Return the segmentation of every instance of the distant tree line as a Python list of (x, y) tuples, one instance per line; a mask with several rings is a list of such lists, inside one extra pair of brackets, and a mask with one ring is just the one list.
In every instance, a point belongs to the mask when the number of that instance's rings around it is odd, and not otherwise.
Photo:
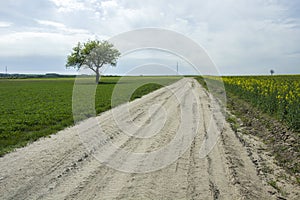
[(14, 79), (31, 78), (55, 78), (72, 77), (76, 77), (76, 75), (63, 75), (55, 73), (39, 74), (21, 74), (15, 73), (17, 74), (12, 74), (0, 73), (0, 78), (9, 78)]

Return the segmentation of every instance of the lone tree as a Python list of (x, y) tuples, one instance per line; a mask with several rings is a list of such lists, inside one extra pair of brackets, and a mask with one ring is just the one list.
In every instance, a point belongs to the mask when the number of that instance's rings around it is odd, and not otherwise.
[(272, 69), (270, 71), (271, 76), (272, 75), (276, 72)]
[(107, 41), (101, 41), (95, 40), (93, 41), (89, 41), (85, 43), (81, 44), (80, 42), (74, 47), (72, 53), (67, 58), (67, 62), (66, 66), (67, 68), (72, 67), (76, 68), (78, 70), (81, 68), (88, 68), (95, 72), (96, 76), (96, 82), (98, 85), (100, 77), (100, 73), (99, 69), (106, 65), (116, 66), (117, 60), (118, 58), (121, 54), (118, 50), (114, 48), (113, 44), (112, 44)]

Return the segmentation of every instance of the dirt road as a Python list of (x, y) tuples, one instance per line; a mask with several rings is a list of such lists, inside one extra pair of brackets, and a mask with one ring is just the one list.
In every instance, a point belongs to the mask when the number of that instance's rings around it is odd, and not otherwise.
[(185, 78), (167, 87), (156, 91), (130, 103), (120, 106), (97, 117), (89, 119), (75, 126), (62, 131), (48, 138), (42, 139), (26, 147), (0, 158), (0, 199), (173, 199), (275, 199), (267, 190), (266, 184), (258, 177), (256, 169), (247, 152), (227, 123), (223, 123), (224, 119), (217, 106), (206, 91), (193, 79)]

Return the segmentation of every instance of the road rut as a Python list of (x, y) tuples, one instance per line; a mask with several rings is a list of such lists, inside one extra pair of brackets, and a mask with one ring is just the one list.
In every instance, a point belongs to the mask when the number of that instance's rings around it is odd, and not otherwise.
[(255, 168), (245, 149), (226, 122), (220, 108), (211, 95), (207, 92), (193, 78), (185, 78), (169, 86), (160, 89), (137, 100), (120, 106), (57, 133), (49, 138), (45, 138), (0, 158), (0, 199), (272, 199), (265, 186), (258, 176)]

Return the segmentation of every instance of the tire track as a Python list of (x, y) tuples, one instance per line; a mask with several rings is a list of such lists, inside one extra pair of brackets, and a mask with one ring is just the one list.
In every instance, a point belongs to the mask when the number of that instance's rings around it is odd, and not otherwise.
[[(130, 129), (132, 135), (127, 135), (113, 118), (113, 113), (110, 111), (103, 113), (99, 116), (82, 122), (49, 138), (41, 140), (17, 151), (0, 158), (0, 199), (158, 199), (267, 199), (271, 197), (266, 194), (254, 167), (245, 150), (228, 125), (223, 126), (222, 114), (214, 100), (194, 79), (185, 78), (167, 87), (163, 88), (127, 104), (130, 112), (125, 112), (124, 104), (113, 109), (120, 115), (119, 120), (125, 122), (129, 119), (141, 127)], [(138, 171), (150, 163), (154, 166), (159, 166), (174, 155), (179, 157), (175, 161), (155, 171), (144, 173), (128, 173), (119, 171), (107, 166), (108, 162), (123, 166), (131, 160), (132, 167)], [(180, 128), (185, 131), (174, 150), (151, 157), (150, 153), (157, 151), (172, 142)], [(151, 131), (155, 131), (162, 119), (163, 114), (167, 115), (166, 120), (159, 132), (151, 137), (146, 137)], [(134, 160), (131, 152), (138, 153), (145, 153), (142, 161)], [(105, 163), (101, 163), (95, 158), (100, 155), (105, 155)], [(199, 152), (203, 148), (209, 153), (203, 158)], [(113, 151), (108, 151), (111, 143), (119, 147)], [(162, 107), (154, 107), (151, 113), (149, 110), (154, 104), (158, 104)], [(79, 130), (85, 134), (80, 137), (75, 133)], [(211, 143), (218, 137), (220, 131), (220, 138), (216, 143)], [(98, 123), (100, 124), (103, 132), (99, 129)], [(189, 131), (196, 133), (190, 136)], [(186, 145), (186, 149), (179, 147)], [(120, 151), (125, 150), (125, 154)]]

